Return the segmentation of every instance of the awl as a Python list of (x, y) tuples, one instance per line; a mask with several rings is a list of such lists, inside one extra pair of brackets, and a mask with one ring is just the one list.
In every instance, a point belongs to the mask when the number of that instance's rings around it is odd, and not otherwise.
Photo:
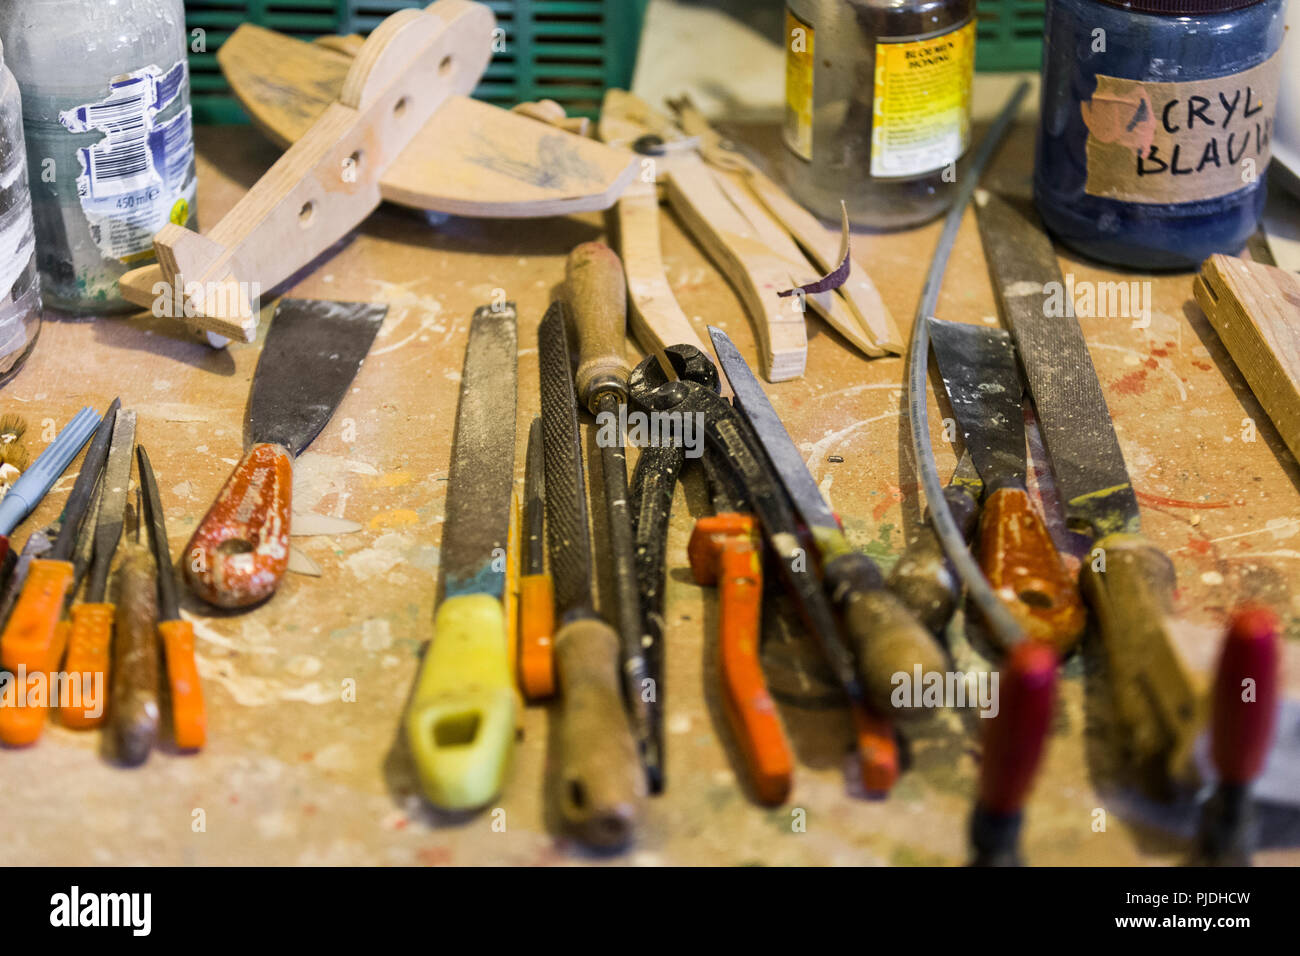
[(515, 736), (515, 695), (503, 602), (514, 468), (517, 377), (517, 328), (513, 302), (500, 307), (484, 306), (474, 312), (462, 372), (441, 545), (442, 600), (435, 613), (433, 638), (425, 654), (403, 724), (424, 795), (436, 806), (453, 811), (481, 807), (501, 791)]
[(283, 298), (279, 302), (255, 371), (245, 422), (246, 452), (187, 544), (184, 559), (185, 575), (193, 591), (205, 600), (222, 607), (244, 607), (266, 599), (276, 590), (288, 566), (293, 460), (322, 431), (356, 375), (386, 315), (387, 305)]

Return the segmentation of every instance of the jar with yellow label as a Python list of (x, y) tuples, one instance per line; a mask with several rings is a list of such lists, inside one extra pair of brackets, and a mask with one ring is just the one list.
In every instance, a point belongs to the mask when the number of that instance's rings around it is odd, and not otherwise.
[(854, 225), (882, 229), (906, 228), (942, 215), (954, 196), (959, 164), (970, 143), (970, 102), (975, 50), (974, 0), (788, 0), (786, 12), (786, 91), (783, 169), (790, 191), (810, 210), (825, 218), (838, 219), (842, 199)]

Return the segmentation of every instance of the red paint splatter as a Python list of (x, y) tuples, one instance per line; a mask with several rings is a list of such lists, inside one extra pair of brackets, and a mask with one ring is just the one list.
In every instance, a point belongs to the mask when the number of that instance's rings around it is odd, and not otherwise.
[(231, 794), (229, 801), (232, 804), (236, 804), (239, 802), (239, 798), (237, 794)]
[(1158, 361), (1154, 358), (1147, 358), (1143, 363), (1145, 367), (1152, 370), (1157, 369), (1159, 365)]
[(1153, 348), (1151, 351), (1151, 355), (1159, 358), (1163, 358), (1167, 357), (1169, 353), (1168, 349), (1161, 349)]
[(318, 811), (317, 805), (312, 804), (307, 804), (302, 807), (302, 812), (304, 816), (314, 816)]
[(1208, 540), (1190, 535), (1186, 548), (1195, 554), (1202, 556), (1208, 555), (1212, 550), (1212, 545)]
[(1204, 371), (1211, 371), (1214, 367), (1208, 363), (1196, 360), (1192, 364), (1198, 369)]
[(1114, 390), (1123, 394), (1136, 396), (1144, 393), (1146, 387), (1147, 369), (1139, 369), (1124, 376), (1113, 385)]
[(416, 858), (424, 865), (431, 866), (448, 865), (452, 859), (452, 853), (448, 848), (440, 846), (425, 847), (417, 851)]
[(305, 762), (311, 762), (314, 758), (314, 752), (309, 751), (300, 753), (300, 759)]
[(873, 517), (876, 522), (880, 521), (884, 514), (896, 503), (901, 503), (904, 499), (904, 494), (901, 488), (891, 485), (886, 487), (883, 500), (873, 508)]
[(1219, 509), (1229, 507), (1231, 502), (1225, 501), (1187, 501), (1138, 491), (1134, 491), (1139, 503), (1151, 507), (1171, 507), (1204, 510)]

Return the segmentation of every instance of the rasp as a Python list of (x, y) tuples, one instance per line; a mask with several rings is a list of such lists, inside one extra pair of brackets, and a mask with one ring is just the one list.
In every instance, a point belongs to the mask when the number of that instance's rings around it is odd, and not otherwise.
[(592, 593), (592, 562), (576, 396), (566, 329), (567, 307), (559, 300), (550, 306), (538, 332), (545, 483), (546, 531), (559, 627), (554, 640), (560, 701), (560, 784), (558, 791), (560, 813), (566, 829), (587, 845), (612, 849), (626, 846), (634, 837), (646, 781), (623, 702), (619, 669), (620, 647), (618, 634), (595, 612)]
[(1116, 736), (1130, 765), (1153, 783), (1179, 778), (1189, 766), (1192, 743), (1203, 712), (1203, 697), (1175, 644), (1171, 624), (1176, 577), (1171, 560), (1141, 534), (1137, 501), (1104, 397), (1081, 329), (1073, 315), (1056, 315), (1047, 296), (1065, 288), (1053, 245), (1036, 221), (995, 195), (982, 193), (976, 199), (980, 233), (1003, 318), (1014, 337), (1069, 528), (1091, 537), (1093, 549), (1083, 562), (1082, 588), (1096, 615), (1108, 660), (1108, 673), (1119, 730)]
[(435, 806), (453, 811), (481, 807), (500, 792), (509, 763), (515, 732), (515, 701), (503, 601), (514, 467), (517, 384), (517, 318), (513, 303), (478, 308), (473, 315), (462, 372), (441, 545), (442, 599), (435, 614), (433, 639), (425, 655), (405, 720), (407, 738), (425, 795)]
[(273, 594), (288, 567), (293, 459), (321, 432), (352, 383), (387, 313), (387, 305), (284, 298), (279, 301), (255, 371), (245, 422), (246, 455), (233, 471), (187, 545), (183, 564), (189, 585), (202, 599), (223, 607), (245, 607), (263, 600)]
[(1026, 489), (1026, 440), (1023, 413), (1023, 389), (1011, 335), (1005, 329), (930, 319), (930, 341), (964, 442), (987, 492), (979, 527), (978, 554), (982, 568), (998, 599), (1018, 621), (1029, 638), (1049, 645), (1060, 655), (1068, 651), (1082, 634), (1087, 618), (1075, 583), (1065, 565), (1038, 510), (1033, 506)]
[(76, 690), (61, 707), (61, 718), (66, 727), (87, 728), (100, 725), (105, 718), (104, 695), (110, 668), (110, 651), (116, 607), (106, 597), (110, 569), (124, 526), (133, 457), (137, 416), (135, 411), (123, 409), (117, 414), (110, 451), (101, 481), (101, 496), (93, 539), (93, 557), (83, 603), (73, 606), (64, 669)]
[(882, 575), (871, 558), (850, 545), (802, 457), (758, 381), (726, 333), (714, 327), (708, 327), (716, 356), (735, 394), (734, 404), (752, 429), (806, 527), (819, 556), (827, 591), (839, 613), (867, 701), (881, 716), (918, 716), (912, 708), (895, 706), (895, 674), (911, 674), (918, 665), (923, 673), (945, 671), (945, 654), (929, 633), (894, 594), (885, 588)]

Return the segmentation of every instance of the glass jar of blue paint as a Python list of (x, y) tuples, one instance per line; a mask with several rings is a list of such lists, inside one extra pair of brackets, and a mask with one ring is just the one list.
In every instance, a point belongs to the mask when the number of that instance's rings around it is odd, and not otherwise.
[(1285, 0), (1046, 0), (1040, 117), (1034, 183), (1036, 204), (1046, 227), (1063, 243), (1092, 258), (1140, 270), (1196, 268), (1209, 254), (1238, 252), (1257, 227), (1265, 199), (1270, 136), (1280, 73)]

